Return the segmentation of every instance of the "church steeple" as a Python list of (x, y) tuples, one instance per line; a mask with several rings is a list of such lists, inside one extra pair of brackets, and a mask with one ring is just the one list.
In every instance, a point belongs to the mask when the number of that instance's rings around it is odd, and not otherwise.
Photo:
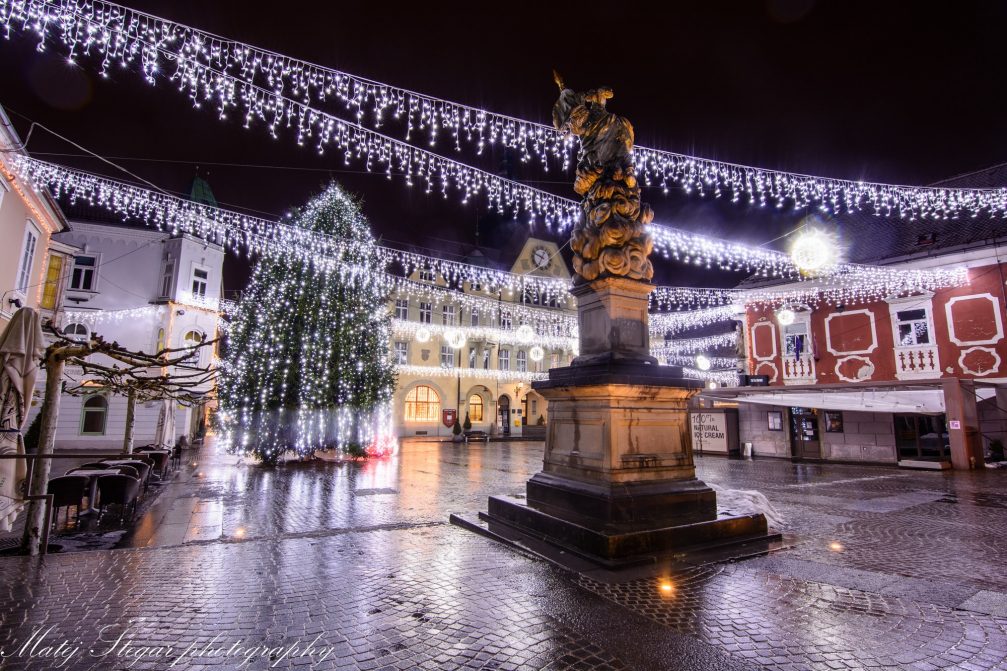
[(197, 173), (192, 182), (189, 197), (191, 201), (213, 207), (219, 207), (209, 183), (198, 174), (198, 167)]

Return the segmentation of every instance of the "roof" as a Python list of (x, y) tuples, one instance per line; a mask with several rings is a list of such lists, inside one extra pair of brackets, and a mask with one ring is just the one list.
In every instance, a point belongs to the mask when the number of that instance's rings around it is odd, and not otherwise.
[[(878, 264), (920, 256), (930, 256), (957, 248), (985, 243), (1007, 236), (1007, 219), (984, 212), (974, 217), (964, 213), (958, 217), (947, 219), (930, 217), (907, 219), (895, 216), (887, 217), (865, 212), (845, 213), (836, 218), (836, 230), (846, 247), (846, 258), (853, 263)], [(991, 189), (1007, 187), (1007, 164), (1000, 164), (986, 169), (950, 178), (930, 185), (934, 187)]]

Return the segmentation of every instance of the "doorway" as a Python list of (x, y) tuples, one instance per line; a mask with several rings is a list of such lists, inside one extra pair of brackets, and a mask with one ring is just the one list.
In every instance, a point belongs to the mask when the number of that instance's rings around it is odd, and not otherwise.
[(907, 460), (946, 461), (950, 460), (949, 436), (944, 415), (927, 415), (895, 414), (894, 419), (896, 444), (899, 460)]
[(510, 398), (506, 395), (500, 395), (498, 402), (498, 412), (501, 429), (502, 436), (509, 436), (511, 432), (510, 427)]
[(798, 459), (821, 459), (821, 447), (818, 423), (818, 410), (813, 408), (790, 407), (790, 432), (792, 456)]

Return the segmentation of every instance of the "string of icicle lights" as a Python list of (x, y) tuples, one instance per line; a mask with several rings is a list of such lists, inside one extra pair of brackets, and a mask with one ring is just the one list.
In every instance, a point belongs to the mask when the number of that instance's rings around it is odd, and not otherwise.
[[(162, 73), (197, 104), (214, 104), (223, 116), (230, 110), (240, 111), (247, 125), (258, 117), (274, 131), (294, 125), (300, 141), (323, 138), (330, 131), (331, 120), (312, 105), (338, 104), (361, 124), (379, 127), (390, 121), (405, 126), (405, 140), (436, 146), (442, 134), (449, 135), (454, 149), (481, 153), (487, 145), (499, 145), (517, 150), (523, 160), (569, 169), (576, 143), (547, 126), (414, 92), (242, 43), (109, 2), (73, 0), (0, 0), (0, 22), (8, 37), (15, 32), (38, 34), (40, 50), (48, 42), (62, 42), (72, 63), (89, 56), (104, 76), (116, 67), (139, 69), (151, 84)], [(758, 205), (814, 207), (823, 211), (862, 210), (908, 218), (976, 216), (985, 211), (996, 216), (1007, 216), (1007, 189), (954, 189), (906, 186), (838, 179), (765, 169), (637, 146), (634, 156), (642, 183), (667, 189), (678, 185), (688, 192)]]
[(682, 339), (669, 340), (660, 345), (653, 345), (650, 352), (656, 357), (661, 358), (673, 355), (696, 354), (727, 347), (737, 347), (738, 334), (735, 330), (726, 333), (710, 336)]
[[(347, 250), (344, 241), (293, 226), (206, 205), (49, 162), (18, 155), (13, 160), (20, 177), (51, 189), (56, 195), (98, 206), (166, 231), (185, 232), (249, 254), (280, 250), (317, 262), (345, 257)], [(714, 289), (679, 287), (656, 287), (651, 296), (651, 309), (662, 310), (727, 305), (740, 302), (779, 305), (803, 302), (853, 303), (919, 291), (928, 291), (967, 283), (966, 269), (912, 270), (838, 263), (829, 275), (818, 278), (805, 289)], [(377, 251), (395, 273), (407, 276), (424, 269), (449, 286), (478, 285), (489, 291), (521, 292), (542, 304), (567, 299), (569, 286), (567, 279), (506, 272), (381, 246)], [(655, 238), (668, 237), (670, 247), (689, 258), (703, 258), (729, 265), (737, 263), (734, 259), (749, 259), (754, 267), (763, 266), (760, 257), (777, 268), (795, 268), (787, 254), (654, 226)]]

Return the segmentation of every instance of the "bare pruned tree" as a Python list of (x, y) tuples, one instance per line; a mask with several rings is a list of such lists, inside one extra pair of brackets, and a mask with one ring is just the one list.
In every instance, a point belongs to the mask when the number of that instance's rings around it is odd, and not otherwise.
[[(93, 334), (86, 340), (76, 340), (63, 335), (50, 326), (46, 328), (53, 340), (44, 354), (43, 365), (47, 373), (46, 390), (41, 413), (38, 452), (42, 455), (53, 453), (61, 393), (80, 395), (101, 391), (124, 395), (127, 399), (127, 412), (123, 451), (127, 453), (132, 451), (135, 403), (160, 399), (172, 399), (184, 404), (196, 404), (210, 399), (215, 390), (217, 368), (207, 365), (199, 366), (201, 351), (212, 348), (216, 340), (207, 340), (181, 348), (165, 348), (151, 354), (127, 349), (114, 341), (108, 342), (101, 335)], [(23, 544), (32, 555), (38, 554), (41, 528), (44, 523), (44, 511), (39, 501), (31, 501), (24, 530)], [(28, 489), (28, 494), (45, 494), (51, 468), (51, 459), (38, 459)], [(76, 369), (72, 375), (66, 374), (67, 363)], [(100, 362), (90, 359), (97, 354), (107, 358)]]

